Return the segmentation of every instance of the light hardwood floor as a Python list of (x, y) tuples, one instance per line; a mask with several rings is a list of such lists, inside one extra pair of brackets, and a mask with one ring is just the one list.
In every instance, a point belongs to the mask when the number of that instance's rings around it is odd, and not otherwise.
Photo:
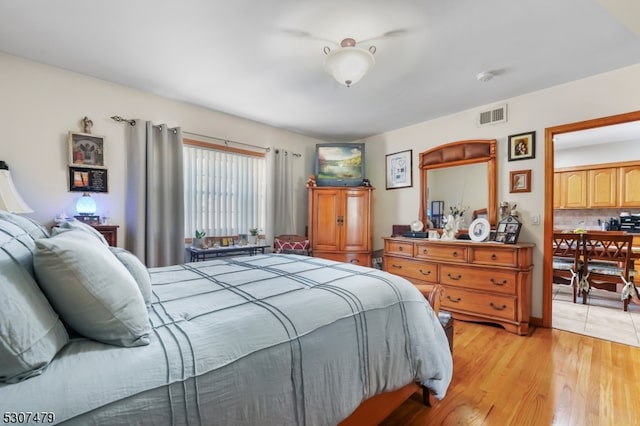
[(440, 401), (434, 400), (432, 408), (422, 405), (420, 394), (416, 393), (385, 420), (382, 426), (453, 425), (640, 425), (640, 348), (630, 346), (554, 329), (535, 328), (526, 336), (518, 336), (495, 326), (454, 321), (454, 376), (446, 397)]

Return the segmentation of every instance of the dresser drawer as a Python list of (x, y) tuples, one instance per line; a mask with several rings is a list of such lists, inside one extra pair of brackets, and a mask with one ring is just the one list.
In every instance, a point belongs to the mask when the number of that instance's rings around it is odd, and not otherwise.
[(513, 321), (516, 319), (516, 298), (494, 294), (481, 293), (453, 287), (445, 286), (444, 296), (441, 303), (442, 309), (457, 312), (503, 319)]
[(384, 268), (388, 272), (408, 278), (431, 282), (437, 283), (437, 265), (429, 262), (419, 261), (415, 261), (398, 257), (389, 256), (385, 256)]
[(462, 245), (458, 245), (450, 244), (452, 245), (433, 243), (416, 243), (416, 250), (415, 257), (420, 258), (453, 262), (458, 262), (467, 263), (467, 254), (468, 248)]
[(459, 266), (455, 265), (440, 265), (440, 283), (452, 286), (478, 290), (486, 292), (497, 292), (512, 295), (516, 295), (516, 288), (517, 272), (494, 269), (489, 269)]
[(384, 250), (385, 254), (401, 255), (404, 256), (413, 257), (414, 243), (410, 242), (391, 240), (385, 240), (385, 248)]
[(518, 250), (510, 248), (494, 247), (470, 247), (469, 261), (470, 263), (487, 265), (497, 266), (518, 267)]
[(345, 263), (349, 263), (362, 266), (371, 266), (371, 258), (370, 254), (362, 253), (347, 253), (314, 251), (312, 256)]

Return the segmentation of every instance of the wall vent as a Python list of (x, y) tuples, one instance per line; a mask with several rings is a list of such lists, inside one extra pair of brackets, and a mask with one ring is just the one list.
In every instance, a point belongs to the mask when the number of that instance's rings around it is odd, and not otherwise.
[(505, 104), (494, 108), (490, 110), (480, 112), (477, 119), (477, 125), (482, 126), (500, 123), (507, 122), (507, 105)]

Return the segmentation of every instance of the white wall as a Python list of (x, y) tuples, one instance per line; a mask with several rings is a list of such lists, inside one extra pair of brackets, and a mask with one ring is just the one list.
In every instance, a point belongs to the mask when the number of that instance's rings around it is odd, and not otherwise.
[[(306, 216), (306, 192), (303, 185), (312, 169), (315, 144), (321, 141), (235, 117), (148, 94), (136, 90), (0, 53), (0, 124), (2, 129), (0, 160), (7, 161), (17, 187), (24, 199), (36, 212), (30, 216), (43, 223), (49, 223), (62, 209), (72, 215), (79, 193), (69, 193), (67, 179), (67, 131), (81, 131), (80, 120), (86, 115), (94, 121), (93, 133), (105, 137), (105, 162), (109, 170), (110, 193), (94, 196), (102, 213), (108, 211), (112, 221), (124, 227), (124, 196), (126, 180), (123, 124), (110, 120), (112, 115), (149, 120), (174, 126), (181, 126), (183, 130), (265, 146), (289, 149), (302, 154), (303, 170), (296, 182), (300, 196), (299, 233), (303, 233)], [(640, 64), (496, 103), (508, 103), (508, 123), (476, 128), (476, 114), (489, 106), (483, 106), (365, 139), (367, 176), (376, 188), (374, 195), (374, 249), (382, 248), (382, 236), (391, 234), (391, 224), (409, 224), (418, 217), (419, 187), (418, 153), (446, 142), (468, 139), (498, 139), (498, 199), (518, 204), (524, 225), (520, 240), (536, 244), (532, 297), (532, 316), (542, 317), (542, 250), (543, 226), (531, 225), (531, 215), (544, 213), (545, 128), (552, 126), (632, 111), (640, 109)], [(413, 149), (413, 188), (385, 190), (385, 154), (406, 150)], [(534, 160), (507, 162), (507, 135), (536, 130), (536, 151)], [(532, 193), (509, 194), (509, 170), (532, 169)], [(499, 77), (487, 84), (499, 84)]]
[[(69, 215), (75, 214), (75, 202), (81, 194), (68, 192), (67, 168), (68, 164), (67, 134), (69, 130), (82, 131), (80, 120), (86, 115), (93, 120), (92, 134), (105, 136), (105, 162), (109, 175), (109, 194), (93, 194), (98, 206), (98, 214), (110, 216), (112, 222), (119, 225), (119, 245), (124, 242), (124, 209), (126, 178), (124, 137), (126, 124), (115, 122), (109, 118), (114, 115), (166, 123), (169, 127), (180, 126), (185, 131), (228, 139), (266, 147), (279, 147), (301, 153), (302, 157), (295, 160), (302, 163), (296, 169), (298, 175), (296, 179), (297, 192), (303, 194), (306, 178), (312, 169), (315, 144), (321, 141), (232, 116), (152, 95), (126, 87), (0, 53), (0, 124), (2, 129), (0, 160), (6, 161), (10, 168), (13, 179), (21, 195), (35, 212), (30, 216), (44, 224), (50, 224), (55, 216), (63, 210)], [(299, 204), (298, 233), (303, 233), (306, 222), (306, 203)]]
[(633, 141), (617, 142), (560, 150), (556, 150), (554, 154), (554, 167), (558, 168), (609, 163), (623, 162), (636, 160), (640, 160), (640, 141), (635, 140)]
[[(531, 215), (539, 214), (544, 221), (545, 192), (544, 188), (545, 148), (544, 134), (545, 128), (600, 117), (640, 110), (640, 64), (510, 99), (499, 101), (494, 104), (508, 103), (508, 122), (484, 127), (476, 127), (476, 115), (489, 107), (483, 106), (409, 127), (371, 137), (365, 140), (367, 152), (367, 176), (376, 188), (374, 200), (374, 248), (383, 248), (382, 236), (390, 235), (392, 224), (408, 224), (417, 218), (420, 198), (418, 154), (422, 151), (447, 142), (470, 139), (498, 139), (498, 200), (517, 203), (524, 224), (519, 241), (536, 243), (532, 292), (532, 316), (542, 318), (542, 290), (543, 284), (542, 257), (544, 225), (531, 225)], [(413, 188), (385, 191), (385, 154), (406, 150), (413, 149)], [(507, 136), (528, 131), (536, 131), (535, 159), (508, 162)], [(509, 194), (509, 171), (532, 169), (532, 193)], [(501, 84), (498, 77), (487, 84)]]

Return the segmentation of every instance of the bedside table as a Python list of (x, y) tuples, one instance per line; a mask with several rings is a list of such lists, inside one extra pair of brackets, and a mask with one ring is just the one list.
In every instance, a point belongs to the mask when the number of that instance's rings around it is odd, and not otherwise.
[(110, 246), (117, 247), (117, 229), (120, 227), (117, 225), (91, 225), (103, 235), (107, 241)]

